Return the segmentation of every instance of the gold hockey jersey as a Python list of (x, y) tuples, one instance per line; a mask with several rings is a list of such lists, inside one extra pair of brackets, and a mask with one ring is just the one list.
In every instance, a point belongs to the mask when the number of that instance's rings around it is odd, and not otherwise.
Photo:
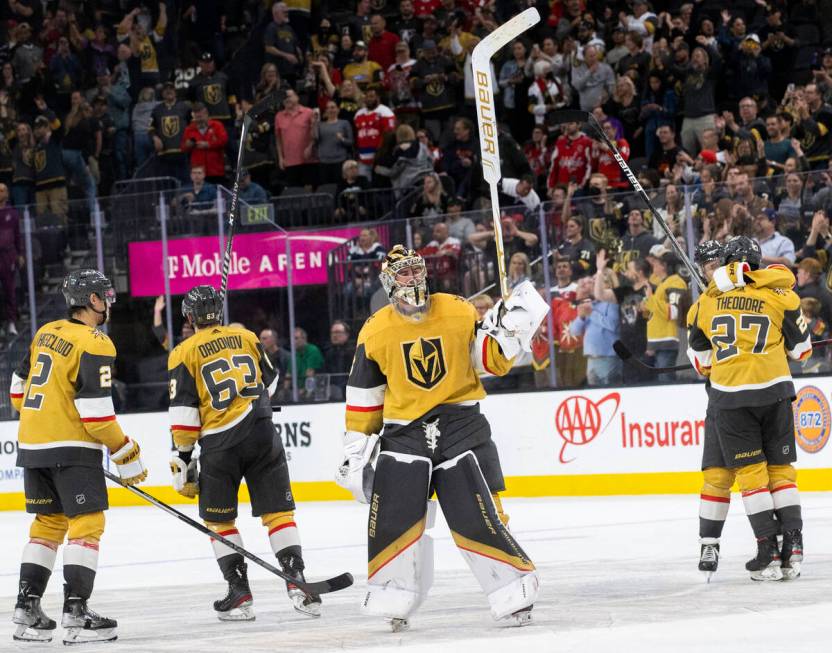
[(657, 349), (677, 347), (679, 342), (678, 331), (681, 316), (679, 314), (682, 296), (687, 292), (687, 283), (677, 274), (673, 274), (664, 279), (647, 299), (645, 305), (650, 312), (650, 316), (647, 323), (647, 331), (648, 349)]
[(699, 372), (710, 377), (711, 387), (710, 399), (716, 407), (729, 408), (767, 405), (782, 399), (793, 398), (795, 393), (787, 359), (804, 360), (811, 355), (811, 340), (807, 325), (800, 311), (800, 299), (792, 289), (796, 279), (789, 270), (781, 266), (745, 273), (744, 285), (727, 292), (720, 292), (713, 280), (688, 313), (689, 335), (688, 357)]
[(504, 375), (511, 369), (512, 361), (503, 355), (497, 342), (488, 337), (483, 340), (479, 351), (473, 351), (476, 340), (476, 324), (479, 319), (475, 307), (462, 298), (451, 294), (437, 293), (431, 295), (428, 313), (419, 323), (403, 318), (391, 304), (379, 310), (366, 321), (358, 336), (356, 352), (346, 390), (346, 430), (368, 434), (379, 433), (383, 424), (409, 424), (437, 406), (445, 404), (471, 404), (485, 397), (486, 393), (479, 379), (478, 370), (495, 375)]
[(12, 375), (10, 395), (14, 407), (20, 412), (17, 465), (23, 467), (49, 467), (61, 465), (101, 466), (103, 446), (114, 452), (124, 444), (125, 435), (116, 420), (112, 399), (112, 367), (117, 351), (107, 335), (74, 319), (64, 319), (48, 323), (38, 330), (26, 356)]
[(169, 355), (168, 367), (170, 400), (169, 415), (171, 431), (176, 445), (191, 445), (199, 438), (201, 446), (221, 449), (231, 446), (246, 434), (234, 428), (239, 425), (255, 410), (267, 416), (271, 414), (269, 398), (275, 391), (277, 384), (277, 374), (255, 334), (246, 329), (222, 326), (203, 328), (178, 345)]

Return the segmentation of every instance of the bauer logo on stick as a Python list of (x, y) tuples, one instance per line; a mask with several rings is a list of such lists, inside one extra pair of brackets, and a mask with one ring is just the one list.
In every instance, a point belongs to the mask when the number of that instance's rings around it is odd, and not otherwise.
[(802, 450), (808, 453), (817, 453), (822, 450), (829, 440), (832, 423), (832, 413), (829, 402), (820, 389), (814, 386), (805, 386), (798, 391), (793, 406), (795, 435), (798, 444)]

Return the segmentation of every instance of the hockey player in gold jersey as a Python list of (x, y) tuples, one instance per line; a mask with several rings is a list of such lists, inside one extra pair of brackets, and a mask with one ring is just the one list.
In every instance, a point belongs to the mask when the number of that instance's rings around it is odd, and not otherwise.
[[(186, 497), (199, 496), (199, 512), (207, 527), (242, 546), (242, 539), (235, 525), (240, 483), (245, 478), (250, 496), (253, 516), (259, 516), (267, 531), (271, 547), (284, 571), (302, 582), (304, 567), (285, 452), (273, 425), (270, 398), (277, 386), (278, 376), (256, 335), (247, 329), (220, 325), (222, 300), (215, 288), (203, 285), (193, 288), (183, 300), (182, 311), (197, 333), (171, 351), (168, 364), (170, 401), (169, 416), (175, 449), (171, 464), (175, 489)], [(227, 596), (213, 603), (219, 620), (254, 620), (252, 596), (242, 555), (212, 539), (212, 545), (221, 571), (228, 584)], [(320, 614), (320, 598), (308, 597), (292, 584), (286, 588), (295, 609), (312, 617)], [(198, 441), (200, 454), (198, 463), (193, 449)]]
[[(793, 289), (795, 275), (780, 265), (760, 270), (761, 253), (758, 243), (746, 237), (738, 237), (725, 244), (724, 266), (716, 270), (713, 280), (695, 306), (695, 312), (690, 321), (688, 354), (696, 369), (710, 378), (709, 402), (712, 407), (724, 466), (736, 477), (748, 517), (758, 542), (758, 554), (745, 566), (754, 580), (773, 580), (797, 578), (802, 561), (802, 521), (795, 469), (796, 451), (791, 403), (795, 394), (787, 359), (804, 360), (811, 355), (811, 341), (807, 326), (800, 312), (800, 301)], [(710, 483), (723, 492), (730, 490), (730, 479), (714, 477)], [(782, 545), (778, 542), (777, 533), (783, 533)]]
[(138, 444), (124, 434), (115, 417), (111, 394), (113, 364), (116, 354), (112, 341), (97, 328), (106, 322), (115, 296), (110, 280), (96, 270), (79, 270), (68, 275), (63, 282), (63, 293), (69, 309), (70, 318), (50, 322), (38, 330), (26, 356), (12, 376), (10, 399), (20, 414), (17, 464), (24, 468), (24, 488), (27, 512), (36, 514), (22, 558), (18, 597), (13, 619), (17, 627), (13, 639), (27, 641), (50, 641), (57, 623), (44, 614), (39, 603), (52, 572), (59, 546), (67, 539), (63, 552), (64, 598), (62, 622), (65, 644), (116, 640), (116, 621), (96, 614), (87, 607), (96, 576), (99, 542), (104, 530), (104, 511), (109, 507), (101, 454), (106, 446), (123, 482), (133, 485), (146, 478)]
[[(493, 617), (510, 626), (529, 622), (539, 583), (533, 564), (505, 526), (498, 493), (505, 485), (489, 425), (477, 403), (486, 396), (478, 374), (505, 375), (522, 347), (528, 348), (531, 337), (548, 309), (529, 282), (517, 287), (504, 307), (500, 301), (480, 323), (475, 307), (459, 297), (443, 293), (428, 296), (425, 262), (418, 254), (397, 244), (382, 261), (381, 282), (391, 302), (368, 319), (361, 330), (346, 392), (346, 425), (344, 461), (335, 478), (360, 501), (370, 504), (368, 535), (368, 591), (362, 603), (362, 612), (391, 619), (394, 630), (406, 628), (409, 616), (420, 606), (432, 582), (432, 540), (425, 533), (432, 521), (431, 495), (435, 492), (456, 544), (488, 597)], [(380, 447), (374, 474), (370, 463)]]

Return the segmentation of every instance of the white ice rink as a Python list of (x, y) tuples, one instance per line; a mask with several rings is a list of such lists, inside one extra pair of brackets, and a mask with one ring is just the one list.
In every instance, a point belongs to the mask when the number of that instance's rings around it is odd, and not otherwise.
[[(504, 631), (493, 626), (485, 599), (453, 545), (442, 518), (431, 532), (436, 542), (436, 580), (430, 597), (412, 620), (411, 631), (392, 635), (383, 622), (359, 614), (358, 605), (366, 575), (364, 534), (367, 507), (352, 503), (302, 503), (297, 514), (310, 579), (316, 579), (350, 570), (356, 577), (356, 586), (324, 597), (323, 617), (315, 621), (291, 610), (282, 582), (255, 565), (249, 565), (258, 619), (247, 623), (219, 623), (210, 604), (226, 590), (206, 538), (154, 507), (117, 508), (109, 510), (92, 608), (119, 621), (119, 641), (111, 645), (92, 645), (93, 649), (130, 652), (191, 651), (199, 653), (265, 651), (366, 651), (535, 653), (539, 651), (612, 652), (690, 652), (829, 651), (832, 640), (832, 493), (803, 494), (806, 555), (802, 578), (792, 583), (752, 583), (743, 568), (755, 545), (736, 494), (724, 535), (721, 568), (709, 586), (697, 569), (697, 496), (525, 499), (504, 500), (514, 534), (539, 567), (543, 591), (534, 611), (534, 626)], [(30, 520), (24, 513), (0, 513), (0, 596), (5, 634), (0, 631), (0, 650), (61, 650), (59, 638), (47, 645), (14, 645), (11, 620), (20, 556)], [(249, 549), (270, 560), (265, 532), (244, 506), (238, 525)], [(60, 619), (62, 575), (57, 568), (44, 602), (47, 615)]]

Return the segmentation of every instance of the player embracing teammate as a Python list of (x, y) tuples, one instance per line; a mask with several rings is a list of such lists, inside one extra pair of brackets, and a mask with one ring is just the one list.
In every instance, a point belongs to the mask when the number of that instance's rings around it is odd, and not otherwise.
[(743, 236), (727, 241), (722, 252), (723, 266), (715, 270), (711, 281), (689, 313), (689, 358), (698, 372), (710, 380), (708, 415), (703, 460), (704, 485), (700, 507), (702, 546), (701, 570), (716, 571), (719, 539), (735, 479), (742, 494), (744, 506), (758, 545), (757, 555), (745, 565), (754, 580), (792, 579), (799, 576), (803, 555), (801, 508), (794, 466), (796, 453), (792, 405), (795, 393), (787, 359), (804, 360), (811, 355), (810, 333), (800, 310), (800, 301), (793, 289), (796, 277), (782, 265), (759, 270), (761, 251), (757, 242)]

